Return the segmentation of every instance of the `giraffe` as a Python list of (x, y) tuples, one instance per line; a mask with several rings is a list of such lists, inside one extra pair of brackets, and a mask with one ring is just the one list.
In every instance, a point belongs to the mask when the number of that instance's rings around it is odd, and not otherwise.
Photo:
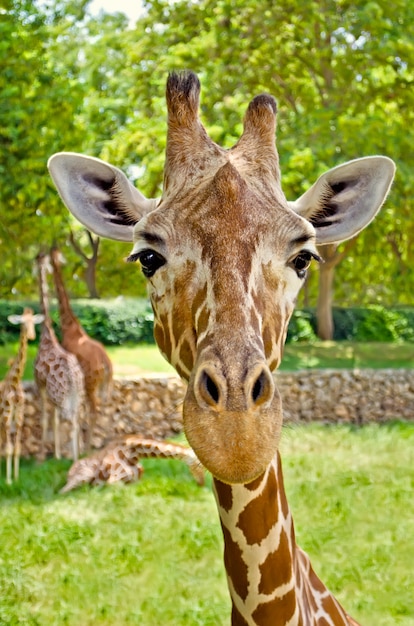
[(146, 199), (118, 169), (97, 159), (72, 153), (58, 153), (49, 159), (49, 171), (66, 206), (87, 228), (99, 235), (134, 244), (128, 260), (139, 261), (147, 282), (154, 313), (154, 336), (161, 351), (188, 384), (183, 407), (184, 432), (201, 463), (211, 472), (223, 532), (226, 570), (232, 602), (232, 626), (350, 626), (355, 624), (309, 567), (307, 558), (295, 546), (280, 473), (276, 471), (283, 408), (273, 373), (280, 362), (290, 316), (312, 260), (321, 261), (316, 245), (344, 241), (358, 234), (375, 217), (389, 191), (396, 170), (393, 161), (382, 155), (356, 159), (327, 171), (298, 199), (288, 202), (282, 190), (275, 136), (277, 106), (273, 97), (265, 93), (254, 98), (247, 107), (240, 139), (231, 149), (223, 149), (210, 139), (198, 116), (200, 84), (194, 72), (170, 73), (166, 93), (168, 120), (163, 192), (160, 199)]
[(28, 340), (35, 340), (35, 325), (43, 322), (43, 316), (39, 314), (33, 314), (33, 309), (25, 308), (22, 315), (9, 315), (8, 319), (10, 323), (21, 325), (18, 353), (12, 362), (5, 378), (0, 384), (0, 454), (1, 452), (1, 428), (4, 427), (5, 435), (6, 477), (6, 484), (12, 484), (12, 457), (14, 457), (13, 469), (15, 481), (19, 479), (19, 469), (21, 450), (21, 438), (24, 419), (24, 390), (21, 382), (26, 362)]
[(84, 484), (99, 485), (105, 483), (113, 483), (121, 481), (126, 483), (139, 480), (144, 470), (139, 460), (143, 458), (165, 458), (180, 459), (186, 463), (195, 480), (200, 486), (204, 484), (204, 470), (192, 449), (180, 444), (146, 438), (135, 434), (128, 434), (116, 438), (110, 442), (102, 449), (74, 463), (69, 471), (66, 484), (61, 490), (62, 494)]
[(72, 453), (75, 461), (79, 455), (79, 417), (84, 396), (84, 380), (82, 371), (76, 357), (68, 352), (60, 345), (54, 332), (49, 312), (47, 276), (50, 266), (49, 257), (41, 252), (36, 259), (38, 271), (41, 308), (44, 318), (38, 350), (34, 365), (35, 380), (39, 391), (42, 420), (42, 437), (39, 458), (44, 460), (46, 453), (46, 441), (49, 421), (47, 399), (53, 404), (54, 426), (54, 442), (56, 458), (61, 459), (60, 430), (60, 420), (69, 420), (72, 424)]
[(55, 284), (58, 297), (62, 336), (62, 346), (69, 352), (76, 356), (83, 371), (85, 384), (85, 392), (89, 415), (86, 446), (88, 450), (91, 448), (94, 429), (96, 424), (99, 407), (106, 399), (110, 393), (113, 373), (112, 364), (102, 344), (88, 336), (73, 312), (64, 284), (60, 264), (61, 255), (56, 247), (51, 249), (51, 260)]

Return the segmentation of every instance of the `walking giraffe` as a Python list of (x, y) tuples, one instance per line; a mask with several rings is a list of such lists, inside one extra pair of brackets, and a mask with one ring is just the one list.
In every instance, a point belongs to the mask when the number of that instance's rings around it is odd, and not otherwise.
[(46, 443), (49, 420), (47, 402), (48, 398), (53, 406), (54, 437), (55, 457), (61, 459), (60, 430), (60, 422), (67, 419), (72, 425), (72, 450), (73, 458), (77, 460), (79, 453), (79, 416), (84, 395), (84, 383), (83, 374), (76, 357), (68, 352), (60, 345), (54, 332), (49, 312), (47, 276), (50, 264), (49, 257), (41, 252), (36, 259), (38, 270), (41, 308), (44, 319), (38, 350), (34, 365), (35, 380), (39, 390), (42, 419), (42, 435), (41, 448), (39, 457), (44, 460), (46, 453)]
[(99, 409), (110, 393), (112, 384), (112, 364), (102, 344), (92, 338), (86, 333), (72, 309), (64, 284), (61, 270), (60, 251), (54, 247), (51, 251), (51, 259), (55, 284), (58, 298), (62, 336), (62, 346), (69, 352), (76, 356), (84, 374), (85, 392), (88, 408), (88, 424), (86, 444), (87, 450), (91, 448), (93, 435)]
[(0, 384), (0, 461), (1, 463), (2, 441), (1, 432), (4, 427), (5, 435), (6, 477), (7, 484), (12, 484), (12, 458), (14, 458), (13, 468), (14, 479), (18, 481), (21, 450), (21, 438), (24, 419), (24, 390), (21, 382), (26, 364), (28, 340), (35, 340), (35, 325), (43, 322), (43, 315), (34, 315), (32, 309), (26, 307), (22, 315), (9, 315), (8, 320), (13, 324), (20, 324), (21, 326), (18, 352), (9, 369), (4, 380)]
[(139, 479), (143, 472), (143, 467), (138, 461), (143, 458), (179, 459), (187, 464), (194, 478), (199, 485), (204, 485), (204, 469), (198, 460), (192, 449), (179, 444), (145, 438), (135, 434), (129, 434), (118, 437), (111, 441), (102, 449), (86, 457), (75, 462), (69, 470), (66, 484), (61, 490), (62, 494), (83, 484), (100, 485), (105, 483), (126, 482), (132, 482)]
[(129, 261), (139, 260), (147, 280), (155, 318), (155, 338), (162, 352), (188, 383), (183, 409), (185, 433), (198, 458), (212, 474), (225, 545), (225, 564), (232, 603), (232, 626), (349, 626), (355, 623), (310, 569), (308, 558), (296, 546), (279, 465), (278, 446), (282, 421), (281, 401), (272, 373), (280, 363), (288, 322), (311, 260), (320, 260), (315, 245), (337, 242), (353, 237), (375, 217), (389, 190), (396, 168), (389, 158), (378, 156), (358, 159), (328, 171), (299, 199), (290, 204), (282, 192), (275, 139), (276, 103), (270, 95), (254, 97), (245, 114), (243, 134), (235, 146), (226, 151), (210, 140), (198, 117), (200, 85), (194, 73), (170, 74), (167, 83), (168, 129), (163, 193), (160, 200), (148, 200), (129, 183), (122, 171), (97, 159), (69, 153), (56, 154), (49, 160), (50, 173), (67, 207), (90, 230), (101, 236), (134, 243)]

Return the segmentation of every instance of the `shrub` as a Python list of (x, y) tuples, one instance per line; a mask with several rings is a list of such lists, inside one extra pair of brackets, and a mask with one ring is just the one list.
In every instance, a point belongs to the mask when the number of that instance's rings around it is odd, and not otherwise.
[(286, 343), (301, 342), (308, 342), (315, 341), (317, 338), (312, 324), (313, 318), (311, 311), (301, 310), (295, 310), (289, 323), (288, 331), (286, 341)]
[(148, 301), (144, 299), (127, 299), (119, 298), (114, 300), (89, 302), (83, 301), (73, 304), (73, 308), (86, 332), (106, 345), (121, 345), (129, 342), (136, 343), (154, 343), (153, 334), (153, 313)]
[[(89, 335), (107, 345), (119, 345), (127, 343), (154, 343), (153, 334), (153, 313), (147, 299), (139, 298), (118, 298), (111, 300), (73, 300), (72, 305), (74, 312)], [(388, 309), (378, 306), (365, 308), (333, 308), (334, 324), (334, 341), (376, 341), (380, 342), (395, 341), (414, 342), (414, 309)], [(288, 328), (287, 342), (311, 342), (316, 340), (316, 315), (314, 309), (295, 310)], [(25, 306), (30, 306), (36, 312), (40, 311), (38, 303), (28, 302), (22, 303), (0, 300), (0, 344), (18, 341), (19, 327), (8, 323), (7, 315), (21, 313)], [(59, 325), (58, 309), (54, 303), (51, 308), (51, 314), (58, 337), (60, 336)]]
[(407, 319), (402, 312), (392, 311), (379, 306), (373, 306), (366, 310), (366, 314), (357, 323), (355, 328), (354, 339), (361, 342), (378, 341), (383, 342), (414, 341), (414, 330), (409, 324)]

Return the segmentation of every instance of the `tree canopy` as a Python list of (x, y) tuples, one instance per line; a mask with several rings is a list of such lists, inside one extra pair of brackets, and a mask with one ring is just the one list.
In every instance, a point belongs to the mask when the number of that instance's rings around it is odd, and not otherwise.
[[(353, 303), (412, 304), (414, 217), (414, 174), (411, 166), (413, 138), (414, 4), (403, 0), (354, 3), (344, 0), (285, 0), (278, 2), (250, 0), (146, 1), (143, 15), (132, 28), (123, 14), (90, 16), (87, 2), (60, 1), (47, 5), (30, 0), (9, 0), (0, 11), (0, 56), (2, 71), (0, 81), (0, 118), (1, 126), (0, 167), (2, 172), (0, 228), (3, 262), (0, 272), (0, 295), (29, 294), (35, 289), (30, 266), (40, 244), (60, 243), (68, 257), (68, 278), (73, 294), (86, 295), (85, 283), (79, 279), (82, 261), (70, 244), (71, 230), (78, 244), (88, 248), (88, 239), (80, 227), (74, 224), (53, 189), (46, 170), (46, 159), (56, 150), (75, 150), (104, 158), (125, 169), (143, 192), (152, 197), (160, 192), (166, 135), (165, 82), (169, 70), (189, 68), (199, 73), (202, 85), (201, 116), (212, 138), (226, 148), (238, 140), (244, 111), (251, 98), (265, 90), (278, 98), (278, 140), (284, 190), (290, 200), (301, 194), (323, 171), (349, 159), (372, 154), (386, 154), (397, 162), (398, 174), (390, 197), (377, 219), (348, 247), (337, 250), (341, 263), (336, 266), (335, 300), (338, 304)], [(102, 241), (99, 252), (97, 280), (100, 295), (142, 293), (143, 285), (138, 273), (124, 267), (125, 245)], [(312, 273), (305, 293), (309, 304), (316, 304), (317, 271)]]

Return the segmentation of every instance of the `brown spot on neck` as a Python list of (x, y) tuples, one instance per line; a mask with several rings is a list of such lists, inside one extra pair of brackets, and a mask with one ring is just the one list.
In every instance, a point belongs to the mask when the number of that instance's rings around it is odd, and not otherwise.
[(235, 591), (242, 600), (245, 600), (248, 594), (248, 567), (244, 561), (242, 552), (239, 546), (232, 538), (230, 533), (222, 522), (222, 529), (224, 540), (224, 544), (225, 548), (224, 553), (224, 562), (226, 571), (229, 578), (230, 578)]
[(276, 598), (268, 602), (259, 604), (252, 615), (254, 622), (257, 626), (275, 626), (275, 624), (286, 625), (292, 618), (296, 609), (296, 594), (294, 588), (280, 598)]
[(221, 507), (226, 511), (230, 511), (233, 505), (233, 494), (231, 485), (226, 484), (218, 480), (219, 479), (214, 479), (214, 484), (218, 502)]
[(291, 548), (289, 544), (289, 538), (283, 528), (281, 531), (278, 549), (269, 554), (263, 563), (259, 566), (261, 578), (259, 585), (259, 593), (270, 594), (276, 589), (286, 584), (291, 580), (293, 568), (292, 559)]
[(278, 492), (278, 486), (275, 473), (273, 467), (269, 467), (268, 474), (265, 486), (262, 492), (247, 505), (244, 510), (240, 513), (237, 525), (243, 532), (249, 545), (260, 544), (267, 536), (277, 521), (279, 516), (277, 490)]

